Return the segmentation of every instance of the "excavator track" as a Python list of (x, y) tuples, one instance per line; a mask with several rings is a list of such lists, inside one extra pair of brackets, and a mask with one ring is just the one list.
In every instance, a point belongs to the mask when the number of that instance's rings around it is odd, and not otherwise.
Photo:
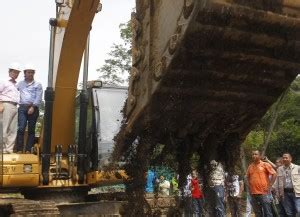
[(238, 137), (239, 146), (253, 126), (258, 123), (268, 109), (289, 86), (299, 72), (300, 48), (299, 36), (300, 32), (300, 19), (295, 15), (283, 14), (283, 5), (277, 5), (275, 9), (271, 7), (257, 8), (244, 4), (235, 4), (242, 1), (208, 0), (199, 0), (166, 1), (136, 1), (138, 11), (132, 16), (133, 30), (133, 66), (131, 74), (128, 99), (125, 108), (125, 121), (122, 129), (116, 138), (118, 145), (115, 150), (115, 155), (124, 153), (127, 148), (125, 144), (130, 144), (137, 136), (149, 134), (153, 140), (166, 144), (170, 143), (170, 135), (174, 135), (178, 138), (186, 138), (192, 135), (196, 140), (195, 149), (216, 143), (216, 148), (224, 147), (230, 143), (232, 137)]
[(3, 216), (59, 216), (60, 214), (59, 210), (54, 201), (38, 201), (23, 199), (5, 199), (4, 201), (0, 203), (0, 205), (2, 212)]

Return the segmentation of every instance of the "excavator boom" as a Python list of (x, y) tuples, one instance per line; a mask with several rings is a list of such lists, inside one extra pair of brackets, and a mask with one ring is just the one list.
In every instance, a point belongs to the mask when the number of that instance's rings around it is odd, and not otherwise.
[(52, 132), (51, 152), (54, 152), (55, 146), (59, 144), (63, 146), (63, 151), (66, 152), (68, 145), (75, 144), (75, 99), (77, 88), (78, 78), (83, 54), (94, 16), (99, 5), (99, 0), (78, 0), (73, 3), (72, 8), (65, 31), (62, 44), (60, 51), (57, 69), (55, 83), (55, 95), (53, 107)]

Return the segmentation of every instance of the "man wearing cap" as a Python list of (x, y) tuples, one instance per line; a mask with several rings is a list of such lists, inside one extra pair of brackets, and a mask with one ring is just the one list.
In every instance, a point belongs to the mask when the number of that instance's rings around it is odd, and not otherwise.
[(27, 65), (24, 70), (24, 75), (25, 79), (17, 84), (18, 88), (20, 92), (20, 105), (18, 111), (18, 123), (17, 144), (16, 149), (18, 153), (22, 153), (24, 144), (24, 132), (28, 123), (28, 136), (25, 147), (25, 152), (30, 153), (32, 148), (34, 144), (35, 136), (35, 130), (36, 124), (39, 114), (39, 107), (41, 103), (42, 99), (42, 95), (43, 91), (41, 83), (34, 80), (35, 69), (36, 68), (30, 65)]
[(0, 151), (3, 151), (3, 153), (12, 153), (17, 134), (17, 122), (18, 116), (17, 109), (17, 105), (20, 99), (20, 95), (16, 85), (16, 80), (19, 74), (20, 70), (19, 64), (15, 63), (9, 67), (9, 79), (0, 83), (0, 111), (3, 115), (3, 122), (2, 120), (3, 128), (3, 142), (4, 146), (2, 147)]

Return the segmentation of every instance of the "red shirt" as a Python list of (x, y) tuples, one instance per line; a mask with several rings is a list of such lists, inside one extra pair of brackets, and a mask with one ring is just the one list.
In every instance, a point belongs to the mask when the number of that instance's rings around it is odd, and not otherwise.
[(203, 196), (203, 195), (200, 188), (199, 182), (197, 178), (193, 178), (191, 181), (192, 193), (192, 198), (202, 198)]

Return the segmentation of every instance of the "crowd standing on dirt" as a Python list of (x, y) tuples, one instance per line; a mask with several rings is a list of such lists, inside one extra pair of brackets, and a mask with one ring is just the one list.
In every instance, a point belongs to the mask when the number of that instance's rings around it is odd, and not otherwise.
[[(31, 65), (26, 65), (24, 69), (24, 80), (17, 83), (16, 79), (17, 79), (21, 70), (19, 63), (13, 63), (8, 69), (9, 78), (5, 81), (0, 82), (0, 113), (2, 113), (3, 137), (3, 153), (9, 154), (14, 152), (21, 153), (30, 153), (35, 141), (35, 132), (36, 124), (39, 114), (39, 107), (42, 101), (42, 97), (43, 91), (41, 83), (34, 80), (35, 68)], [(28, 136), (24, 149), (24, 134), (27, 126), (28, 132)]]
[[(146, 193), (157, 193), (162, 196), (175, 195), (181, 196), (183, 201), (185, 216), (211, 216), (222, 217), (226, 216), (241, 217), (249, 217), (253, 214), (258, 217), (300, 217), (300, 166), (292, 163), (292, 157), (290, 153), (283, 153), (282, 157), (277, 158), (275, 164), (270, 161), (267, 157), (263, 156), (259, 150), (252, 150), (252, 161), (248, 167), (245, 175), (228, 173), (224, 169), (223, 165), (215, 160), (212, 160), (209, 165), (211, 169), (207, 189), (203, 191), (203, 177), (199, 176), (197, 170), (193, 169), (190, 175), (186, 176), (186, 184), (182, 190), (178, 189), (178, 175), (174, 175), (168, 182), (162, 174), (158, 179), (154, 169), (148, 171), (147, 178)], [(208, 214), (207, 203), (208, 195), (211, 200), (210, 206), (213, 213)], [(149, 190), (148, 185), (155, 186)]]

